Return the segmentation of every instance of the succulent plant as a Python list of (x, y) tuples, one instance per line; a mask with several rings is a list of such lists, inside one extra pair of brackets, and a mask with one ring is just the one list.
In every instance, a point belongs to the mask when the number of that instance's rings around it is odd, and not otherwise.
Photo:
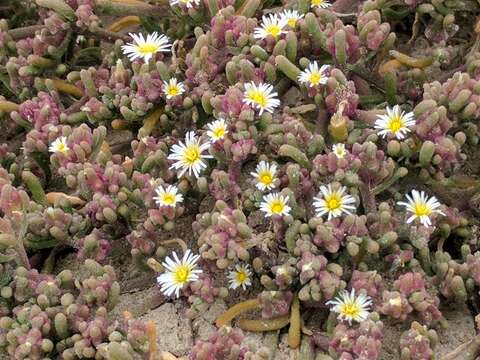
[[(220, 298), (233, 305), (215, 321), (219, 328), (207, 341), (198, 340), (191, 350), (191, 359), (267, 359), (272, 349), (250, 347), (242, 331), (288, 330), (288, 345), (310, 359), (379, 359), (384, 327), (393, 321), (408, 323), (399, 341), (402, 359), (428, 359), (437, 340), (434, 328), (445, 323), (441, 305), (476, 300), (480, 286), (480, 256), (476, 220), (479, 210), (477, 155), (480, 81), (480, 56), (478, 34), (478, 4), (470, 1), (401, 1), (367, 0), (358, 6), (339, 0), (332, 4), (325, 0), (272, 2), (217, 0), (20, 0), (0, 5), (0, 174), (0, 355), (15, 359), (86, 358), (122, 360), (145, 359), (157, 353), (152, 327), (127, 315), (123, 322), (112, 321), (110, 315), (121, 289), (112, 264), (119, 257), (135, 270), (124, 277), (149, 276), (157, 279), (160, 301), (178, 301), (190, 317), (198, 316)], [(71, 251), (83, 264), (82, 268), (59, 271), (58, 258)], [(306, 315), (313, 308), (322, 320), (320, 328), (309, 330)], [(235, 317), (257, 309), (257, 319)]]

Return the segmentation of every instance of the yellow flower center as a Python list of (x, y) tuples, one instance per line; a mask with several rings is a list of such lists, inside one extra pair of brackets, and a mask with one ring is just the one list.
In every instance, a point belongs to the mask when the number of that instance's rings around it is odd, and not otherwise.
[(66, 152), (67, 148), (65, 144), (63, 143), (59, 143), (57, 149), (60, 152)]
[(173, 96), (171, 97), (175, 96), (179, 94), (179, 88), (176, 86), (169, 85), (167, 89), (167, 91), (168, 95)]
[(213, 132), (215, 138), (222, 138), (225, 134), (225, 129), (222, 127), (218, 127), (220, 128), (215, 129)]
[(296, 27), (296, 23), (297, 19), (293, 18), (289, 18), (287, 23), (289, 27), (294, 28)]
[(245, 271), (238, 271), (236, 275), (236, 278), (237, 282), (241, 284), (244, 283), (247, 278), (247, 275)]
[(337, 147), (335, 151), (335, 154), (338, 156), (336, 157), (343, 158), (345, 154), (345, 150), (341, 148)]
[(144, 43), (146, 44), (138, 45), (138, 50), (142, 55), (151, 54), (155, 53), (157, 51), (158, 47), (156, 44), (150, 43)]
[(173, 205), (175, 202), (175, 196), (173, 194), (167, 193), (163, 195), (163, 202), (169, 205)]
[(334, 194), (325, 199), (326, 205), (326, 206), (330, 212), (331, 211), (338, 209), (341, 205), (342, 204), (341, 199), (337, 194)]
[(187, 164), (192, 165), (199, 160), (200, 160), (201, 156), (199, 148), (195, 146), (196, 147), (191, 147), (186, 150), (184, 155), (184, 159)]
[(353, 303), (349, 303), (351, 304), (345, 304), (342, 306), (341, 313), (345, 316), (349, 317), (354, 318), (358, 316), (360, 312), (360, 309), (357, 304)]
[(265, 173), (261, 173), (259, 177), (261, 183), (263, 183), (265, 185), (269, 185), (273, 182), (273, 178), (271, 174), (267, 172), (263, 172)]
[(313, 72), (315, 73), (311, 73), (310, 78), (309, 80), (312, 85), (318, 85), (320, 82), (322, 78), (321, 74), (318, 72)]
[(395, 117), (391, 119), (388, 125), (388, 127), (392, 133), (396, 134), (399, 130), (403, 128), (403, 122), (401, 118), (399, 117)]
[(428, 204), (422, 203), (415, 203), (414, 207), (415, 213), (418, 217), (423, 216), (428, 216), (431, 214), (431, 210), (429, 206), (426, 205)]
[(280, 214), (283, 210), (284, 208), (284, 204), (279, 200), (273, 200), (270, 206), (272, 213), (276, 214)]
[(191, 270), (188, 266), (182, 265), (180, 265), (176, 270), (174, 274), (175, 282), (179, 284), (183, 284), (186, 283), (190, 274)]
[(281, 32), (281, 28), (276, 24), (272, 24), (267, 26), (266, 26), (265, 30), (266, 32), (274, 37), (277, 37)]
[(315, 6), (321, 6), (319, 5), (323, 4), (324, 0), (312, 0), (312, 5)]
[(250, 92), (250, 96), (249, 96), (252, 101), (256, 103), (260, 106), (262, 107), (266, 107), (267, 103), (267, 98), (264, 93), (258, 90), (254, 90)]

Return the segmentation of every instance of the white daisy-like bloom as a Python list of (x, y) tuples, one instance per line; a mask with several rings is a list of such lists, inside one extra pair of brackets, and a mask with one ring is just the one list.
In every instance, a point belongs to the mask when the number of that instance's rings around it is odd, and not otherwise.
[(221, 118), (212, 122), (207, 125), (208, 131), (207, 130), (207, 135), (213, 143), (214, 142), (223, 139), (228, 132), (228, 127), (225, 120)]
[(277, 164), (270, 164), (265, 161), (260, 161), (256, 168), (256, 172), (251, 172), (251, 175), (257, 180), (256, 187), (260, 190), (272, 190), (275, 186), (274, 181), (276, 180)]
[(251, 285), (251, 272), (250, 268), (248, 264), (244, 265), (236, 264), (235, 269), (229, 272), (227, 277), (229, 282), (229, 288), (234, 289), (241, 287), (246, 291), (246, 287)]
[(337, 157), (338, 158), (344, 158), (346, 154), (345, 144), (341, 143), (337, 143), (339, 144), (334, 144), (332, 147), (332, 151)]
[(65, 136), (61, 136), (52, 142), (49, 147), (49, 152), (56, 153), (62, 153), (64, 154), (68, 152), (69, 148), (67, 144), (67, 139)]
[(171, 48), (171, 45), (168, 37), (162, 34), (157, 34), (159, 33), (155, 32), (153, 34), (148, 34), (146, 38), (141, 34), (128, 33), (133, 38), (134, 42), (122, 46), (123, 53), (132, 61), (137, 60), (135, 59), (143, 58), (146, 63), (158, 52), (169, 52)]
[(331, 66), (326, 65), (322, 65), (320, 68), (316, 61), (309, 63), (307, 68), (298, 75), (298, 80), (299, 82), (309, 86), (309, 87), (313, 87), (317, 86), (321, 84), (326, 84), (328, 80), (327, 72)]
[(271, 193), (264, 196), (262, 201), (260, 205), (260, 210), (264, 212), (268, 218), (269, 217), (275, 215), (284, 216), (289, 214), (292, 208), (288, 204), (288, 197), (281, 195), (278, 193)]
[(327, 186), (321, 186), (320, 189), (319, 197), (313, 197), (314, 201), (313, 204), (316, 210), (316, 214), (319, 218), (325, 214), (328, 214), (328, 220), (342, 215), (342, 213), (350, 214), (357, 208), (351, 204), (355, 204), (355, 199), (350, 195), (346, 194), (346, 187), (344, 186), (336, 190), (333, 190), (331, 184)]
[(173, 258), (167, 256), (162, 264), (166, 271), (157, 277), (157, 281), (161, 286), (161, 291), (167, 296), (171, 296), (173, 293), (178, 298), (181, 289), (190, 282), (198, 280), (198, 274), (202, 273), (202, 269), (196, 269), (200, 255), (195, 255), (188, 249), (180, 260), (175, 252), (173, 252)]
[(430, 216), (434, 214), (446, 215), (439, 209), (441, 206), (436, 197), (433, 196), (429, 198), (424, 191), (412, 190), (411, 195), (406, 194), (407, 202), (398, 202), (398, 205), (404, 206), (411, 215), (407, 220), (407, 223), (410, 223), (416, 219), (419, 219), (422, 224), (427, 227), (431, 226), (431, 221)]
[(355, 296), (355, 289), (352, 289), (351, 292), (344, 290), (338, 294), (338, 296), (332, 300), (326, 302), (326, 305), (333, 305), (331, 311), (338, 313), (338, 319), (348, 321), (349, 325), (353, 321), (360, 322), (365, 320), (368, 318), (370, 311), (370, 306), (372, 305), (372, 301), (370, 297), (366, 295), (362, 294)]
[(170, 79), (169, 78), (169, 82), (165, 81), (163, 83), (162, 89), (167, 99), (170, 99), (185, 92), (185, 90), (184, 86), (182, 82), (178, 82), (176, 78), (174, 77)]
[(165, 188), (160, 184), (155, 190), (157, 196), (153, 197), (156, 203), (160, 206), (171, 207), (175, 207), (177, 203), (183, 202), (183, 195), (178, 193), (178, 189), (175, 185), (170, 185)]
[(201, 143), (200, 139), (196, 137), (195, 132), (191, 131), (186, 133), (185, 144), (181, 141), (177, 144), (173, 145), (170, 155), (168, 157), (169, 160), (177, 160), (171, 165), (170, 169), (180, 170), (178, 177), (181, 177), (186, 171), (190, 175), (194, 174), (198, 178), (201, 171), (207, 167), (207, 164), (203, 160), (207, 158), (212, 158), (212, 155), (201, 154), (208, 149), (211, 145), (209, 142)]
[(303, 18), (304, 16), (305, 15), (301, 14), (296, 10), (284, 10), (281, 14), (280, 12), (280, 17), (281, 21), (285, 22), (291, 29), (295, 29), (297, 21)]
[(330, 3), (326, 0), (312, 0), (311, 2), (311, 6), (312, 8), (317, 7), (324, 8), (324, 9), (329, 7), (333, 4)]
[(183, 5), (187, 7), (185, 8), (192, 8), (195, 6), (201, 5), (200, 4), (200, 0), (170, 0), (170, 4), (172, 7), (176, 5)]
[(263, 39), (270, 35), (275, 38), (287, 32), (283, 29), (287, 24), (287, 20), (280, 16), (280, 17), (276, 14), (270, 14), (262, 17), (262, 22), (259, 27), (254, 29), (254, 38), (262, 40)]
[(378, 134), (385, 137), (389, 134), (393, 135), (400, 140), (404, 138), (406, 134), (411, 131), (408, 127), (415, 125), (415, 121), (413, 112), (406, 113), (402, 111), (399, 105), (396, 105), (392, 108), (388, 107), (386, 108), (387, 114), (385, 115), (379, 115), (374, 125), (375, 129), (379, 130)]
[(273, 86), (269, 84), (265, 83), (261, 83), (257, 86), (252, 80), (252, 82), (245, 84), (244, 98), (241, 100), (245, 103), (253, 107), (260, 110), (258, 115), (262, 115), (263, 111), (273, 113), (274, 109), (280, 105), (277, 92), (273, 92)]

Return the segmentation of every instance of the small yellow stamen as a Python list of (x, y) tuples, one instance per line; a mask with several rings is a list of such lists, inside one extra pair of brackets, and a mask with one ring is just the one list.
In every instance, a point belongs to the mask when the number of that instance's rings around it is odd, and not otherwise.
[(167, 90), (168, 95), (173, 96), (171, 97), (175, 96), (179, 94), (179, 90), (177, 86), (169, 86)]
[(163, 199), (164, 203), (168, 204), (169, 205), (173, 205), (175, 202), (175, 196), (172, 194), (165, 193)]
[(354, 318), (358, 316), (360, 312), (360, 310), (358, 306), (356, 304), (352, 303), (353, 304), (344, 304), (341, 310), (341, 313), (346, 316), (348, 316)]
[(338, 209), (341, 205), (341, 199), (336, 195), (332, 195), (332, 196), (326, 199), (326, 204), (327, 208), (331, 211)]
[(241, 283), (245, 282), (245, 281), (247, 278), (247, 274), (243, 271), (238, 271), (237, 274), (237, 282), (241, 284)]
[(309, 80), (312, 85), (318, 85), (320, 82), (322, 78), (321, 74), (319, 72), (315, 72), (310, 75), (310, 79)]
[(225, 134), (225, 129), (222, 127), (220, 127), (213, 131), (213, 133), (216, 138), (220, 138), (224, 136)]
[(260, 175), (260, 182), (266, 185), (270, 185), (272, 183), (273, 179), (270, 173), (264, 173)]
[(388, 125), (388, 126), (392, 133), (397, 133), (403, 126), (403, 122), (401, 118), (399, 117), (395, 117), (391, 119)]
[(250, 95), (249, 95), (252, 100), (253, 101), (261, 106), (261, 107), (265, 107), (267, 104), (267, 99), (263, 93), (257, 90), (252, 90), (254, 91), (251, 91)]
[(278, 25), (274, 24), (270, 25), (265, 28), (266, 32), (274, 37), (276, 37), (281, 33), (281, 29)]
[(416, 203), (414, 207), (415, 213), (415, 215), (419, 216), (429, 216), (431, 213), (431, 209), (424, 203)]
[(190, 268), (186, 266), (179, 266), (174, 275), (175, 277), (175, 281), (180, 284), (187, 282), (188, 277), (190, 274)]
[(294, 18), (290, 18), (292, 19), (289, 19), (287, 23), (289, 27), (294, 28), (296, 27), (296, 21), (298, 21)]
[(324, 0), (312, 0), (312, 5), (317, 6), (321, 5), (322, 3), (323, 5)]
[(276, 214), (278, 214), (282, 212), (284, 208), (284, 204), (280, 201), (278, 200), (271, 202), (271, 211)]
[(191, 165), (200, 160), (200, 152), (198, 148), (199, 147), (192, 147), (188, 149), (187, 149), (185, 153), (185, 161), (190, 165)]
[(155, 53), (158, 48), (158, 45), (146, 43), (138, 46), (138, 50), (142, 55), (151, 54)]

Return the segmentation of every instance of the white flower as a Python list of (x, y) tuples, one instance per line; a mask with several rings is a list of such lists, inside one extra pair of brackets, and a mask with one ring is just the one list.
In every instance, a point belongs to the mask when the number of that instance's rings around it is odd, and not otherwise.
[(372, 303), (371, 298), (363, 294), (361, 294), (355, 297), (355, 288), (350, 293), (344, 290), (334, 299), (327, 302), (326, 301), (326, 305), (333, 305), (331, 311), (338, 313), (338, 318), (341, 320), (346, 320), (350, 325), (352, 321), (360, 322), (368, 319), (370, 307)]
[(398, 205), (404, 206), (408, 212), (412, 214), (407, 220), (407, 223), (410, 223), (416, 219), (419, 219), (422, 224), (427, 227), (431, 225), (430, 215), (435, 214), (446, 215), (439, 209), (441, 205), (436, 198), (433, 196), (429, 198), (424, 191), (412, 190), (412, 196), (406, 195), (408, 202), (398, 202)]
[(326, 84), (328, 79), (327, 72), (331, 66), (323, 65), (319, 68), (318, 64), (315, 60), (314, 62), (310, 63), (308, 67), (298, 75), (298, 81), (311, 87), (314, 87), (320, 84)]
[(314, 202), (313, 204), (316, 209), (316, 214), (319, 218), (325, 214), (328, 214), (328, 220), (332, 219), (332, 218), (341, 216), (343, 212), (344, 213), (351, 214), (351, 211), (355, 211), (355, 206), (351, 205), (355, 203), (355, 199), (351, 195), (345, 194), (346, 188), (347, 187), (343, 186), (335, 191), (332, 188), (330, 183), (328, 186), (321, 186), (319, 195), (320, 197), (314, 197)]
[(286, 23), (290, 28), (295, 29), (296, 25), (296, 22), (304, 17), (304, 15), (299, 13), (297, 10), (284, 10), (280, 15), (280, 20)]
[(269, 217), (274, 215), (278, 215), (282, 216), (290, 214), (291, 208), (288, 204), (288, 197), (281, 195), (277, 193), (271, 193), (264, 196), (261, 204), (260, 205), (260, 210), (266, 213), (266, 216)]
[(238, 263), (235, 267), (235, 270), (230, 271), (227, 277), (229, 282), (229, 288), (235, 289), (241, 286), (246, 291), (246, 287), (251, 285), (251, 272), (248, 264), (246, 265), (239, 265)]
[(166, 271), (157, 277), (157, 281), (161, 286), (161, 290), (166, 296), (170, 296), (175, 293), (175, 294), (178, 299), (180, 291), (187, 283), (198, 280), (198, 274), (202, 273), (202, 269), (196, 269), (198, 260), (201, 256), (197, 255), (193, 255), (189, 249), (188, 249), (181, 260), (177, 256), (176, 252), (173, 252), (173, 259), (167, 256), (162, 264)]
[(171, 160), (176, 160), (169, 169), (180, 169), (178, 176), (181, 177), (186, 171), (190, 175), (194, 174), (198, 178), (201, 171), (208, 166), (202, 159), (211, 158), (213, 156), (201, 154), (210, 147), (210, 143), (208, 142), (201, 144), (200, 139), (196, 139), (195, 132), (191, 131), (186, 133), (185, 145), (181, 140), (177, 146), (177, 144), (173, 145), (171, 154), (167, 158)]
[(64, 154), (68, 152), (69, 148), (67, 144), (67, 138), (64, 136), (62, 136), (53, 141), (49, 147), (49, 151), (53, 153), (58, 153), (56, 152), (62, 153)]
[(170, 0), (170, 4), (173, 8), (173, 6), (182, 4), (188, 8), (192, 8), (195, 6), (201, 5), (200, 4), (200, 0)]
[(163, 84), (162, 89), (167, 99), (170, 99), (185, 92), (185, 90), (184, 86), (182, 82), (177, 82), (177, 79), (173, 77), (168, 82), (164, 80)]
[(328, 1), (324, 0), (313, 0), (311, 1), (311, 5), (312, 9), (314, 7), (327, 8), (331, 6), (331, 5)]
[(345, 145), (342, 143), (337, 143), (332, 146), (332, 151), (337, 157), (338, 158), (344, 158), (346, 154), (346, 152)]
[(173, 185), (169, 185), (166, 189), (160, 184), (155, 190), (157, 196), (153, 197), (153, 198), (159, 206), (175, 207), (177, 203), (183, 202), (183, 195), (178, 193), (178, 188)]
[(387, 115), (379, 115), (374, 125), (375, 129), (381, 130), (377, 133), (385, 138), (389, 133), (394, 135), (398, 139), (400, 140), (404, 138), (406, 133), (411, 131), (408, 127), (415, 125), (415, 121), (413, 112), (406, 113), (402, 111), (399, 105), (396, 105), (392, 108), (386, 107)]
[(252, 176), (257, 179), (256, 187), (260, 190), (272, 190), (275, 186), (274, 181), (276, 180), (276, 176), (277, 168), (276, 164), (270, 164), (265, 161), (260, 161), (256, 168), (256, 172), (251, 172)]
[(254, 29), (254, 37), (257, 39), (264, 39), (270, 35), (276, 38), (280, 35), (286, 33), (283, 29), (287, 24), (287, 20), (281, 17), (276, 14), (270, 14), (262, 17), (262, 22), (260, 26)]
[(262, 115), (263, 111), (273, 113), (274, 108), (278, 107), (280, 105), (280, 101), (276, 97), (278, 96), (277, 92), (273, 92), (273, 86), (269, 84), (262, 83), (257, 86), (254, 82), (244, 84), (245, 88), (244, 97), (242, 101), (247, 104), (255, 108), (260, 110), (259, 115)]
[(207, 134), (213, 143), (214, 142), (223, 139), (228, 132), (227, 125), (224, 119), (219, 119), (217, 120), (212, 122), (207, 125), (208, 129)]
[(133, 38), (134, 42), (122, 46), (123, 53), (132, 61), (142, 57), (146, 63), (158, 52), (169, 52), (171, 48), (171, 45), (167, 36), (158, 34), (159, 33), (155, 32), (151, 34), (148, 34), (146, 38), (144, 38), (143, 34), (138, 34), (130, 33), (129, 35)]

